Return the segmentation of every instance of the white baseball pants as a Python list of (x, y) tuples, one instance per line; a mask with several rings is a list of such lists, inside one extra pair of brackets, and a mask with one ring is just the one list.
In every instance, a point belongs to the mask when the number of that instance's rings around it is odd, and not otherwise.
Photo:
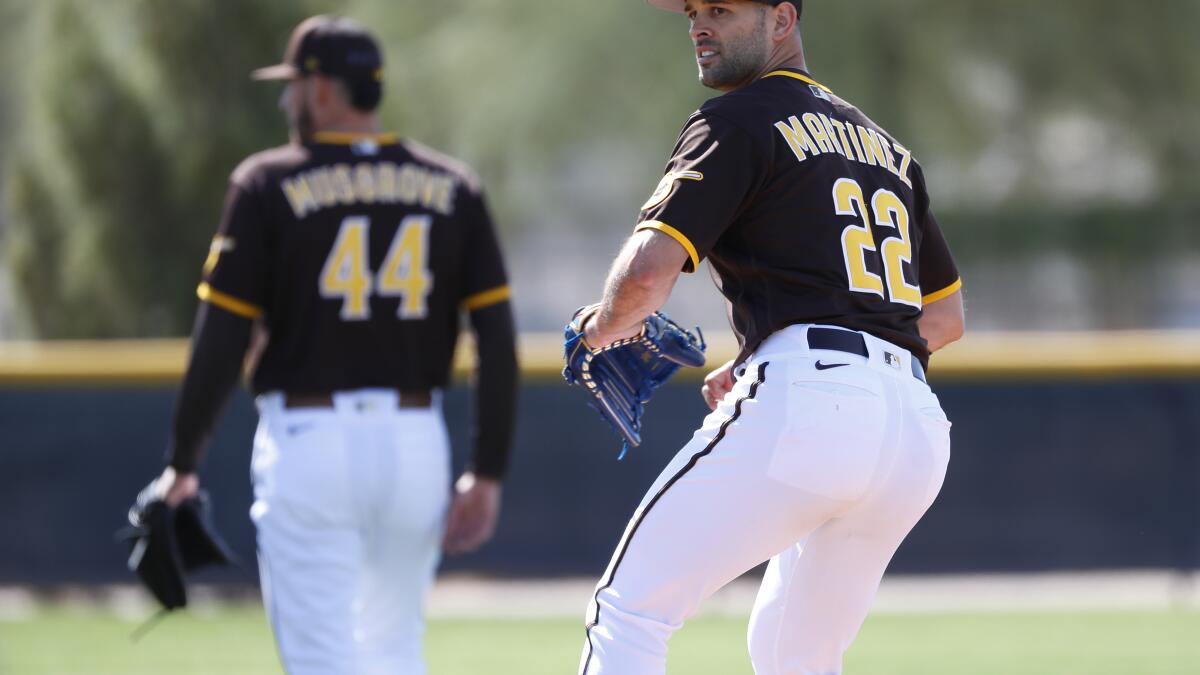
[(285, 408), (282, 393), (259, 396), (260, 421), (254, 443), (252, 470), (255, 498), (250, 514), (256, 525), (263, 596), (283, 666), (291, 675), (375, 674), (423, 674), (423, 602), (438, 560), (449, 493), (450, 455), (445, 425), (438, 405), (428, 408), (397, 408), (396, 393), (382, 389), (334, 393), (334, 408)]
[(806, 325), (788, 327), (770, 336), (749, 360), (736, 385), (660, 475), (635, 512), (587, 610), (587, 638), (580, 664), (581, 675), (645, 675), (666, 673), (667, 640), (710, 594), (763, 561), (770, 560), (749, 624), (749, 651), (756, 675), (835, 675), (842, 672), (842, 658), (862, 624), (886, 567), (899, 544), (931, 504), (942, 486), (949, 456), (949, 423), (931, 389), (911, 373), (909, 352), (864, 334), (870, 357), (808, 347)]

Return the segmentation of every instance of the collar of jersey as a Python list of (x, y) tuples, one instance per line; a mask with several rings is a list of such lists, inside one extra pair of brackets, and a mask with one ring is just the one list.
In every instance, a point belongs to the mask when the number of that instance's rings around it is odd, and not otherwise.
[(351, 145), (363, 141), (372, 141), (381, 145), (397, 143), (397, 137), (395, 133), (366, 133), (350, 132), (318, 131), (313, 134), (312, 138), (313, 142), (318, 144)]
[(817, 87), (828, 93), (832, 93), (831, 89), (813, 79), (803, 72), (799, 72), (781, 69), (772, 71), (763, 76), (763, 78), (775, 76), (783, 76), (793, 78)]

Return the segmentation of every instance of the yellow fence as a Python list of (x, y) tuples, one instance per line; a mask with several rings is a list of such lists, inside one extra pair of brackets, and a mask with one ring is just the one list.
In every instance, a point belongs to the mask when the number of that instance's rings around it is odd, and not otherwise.
[[(1190, 377), (1200, 375), (1200, 331), (1125, 331), (1117, 332), (1008, 332), (974, 333), (934, 356), (929, 375), (935, 380), (1048, 377), (1055, 378)], [(178, 339), (151, 340), (0, 342), (0, 385), (73, 384), (136, 384), (157, 385), (177, 383), (187, 361), (187, 340)], [(535, 333), (520, 336), (520, 356), (524, 376), (532, 378), (557, 378), (561, 370), (561, 337), (555, 334)], [(736, 348), (731, 338), (711, 339), (708, 362), (715, 365), (735, 356)], [(470, 369), (475, 349), (464, 338), (454, 367), (460, 377)], [(699, 380), (705, 371), (694, 370), (680, 374), (682, 378)]]

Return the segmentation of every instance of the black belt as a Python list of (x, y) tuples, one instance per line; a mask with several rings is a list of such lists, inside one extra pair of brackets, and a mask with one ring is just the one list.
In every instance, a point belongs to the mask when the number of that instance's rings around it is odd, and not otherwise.
[[(838, 351), (854, 354), (867, 358), (870, 356), (864, 337), (856, 332), (818, 327), (810, 327), (807, 332), (808, 348)], [(910, 359), (912, 375), (922, 382), (927, 381), (920, 361), (914, 357)], [(884, 351), (885, 360), (899, 362), (899, 355)]]
[[(309, 393), (288, 392), (284, 393), (284, 408), (334, 408), (334, 392)], [(430, 391), (408, 390), (393, 390), (397, 397), (397, 407), (402, 408), (428, 408), (432, 403), (432, 395)]]

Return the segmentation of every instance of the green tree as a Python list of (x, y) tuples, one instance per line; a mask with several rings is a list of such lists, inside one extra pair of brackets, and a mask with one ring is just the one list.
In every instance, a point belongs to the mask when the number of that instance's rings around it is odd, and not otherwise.
[[(0, 180), (0, 248), (34, 333), (48, 337), (183, 334), (195, 305), (192, 290), (217, 218), (227, 176), (242, 156), (286, 139), (275, 87), (249, 81), (248, 69), (277, 61), (290, 30), (302, 17), (320, 11), (345, 13), (366, 22), (383, 42), (388, 64), (383, 116), (386, 126), (459, 156), (479, 170), (508, 238), (561, 234), (582, 239), (597, 231), (626, 231), (660, 172), (683, 119), (711, 93), (697, 85), (685, 18), (652, 9), (639, 0), (557, 4), (536, 0), (345, 0), (337, 2), (275, 0), (215, 4), (208, 0), (44, 0), (36, 4), (0, 0), (0, 54), (23, 65), (0, 74)], [(815, 75), (911, 146), (927, 170), (936, 207), (962, 261), (1025, 258), (1038, 251), (1059, 250), (1112, 265), (1200, 249), (1200, 136), (1189, 129), (1200, 116), (1200, 54), (1193, 45), (1200, 26), (1200, 3), (1184, 0), (964, 3), (951, 0), (808, 2), (803, 19), (809, 63)]]
[(195, 301), (191, 291), (218, 217), (226, 178), (241, 156), (287, 138), (272, 101), (277, 93), (249, 81), (247, 65), (276, 62), (289, 30), (308, 13), (303, 3), (236, 3), (214, 13), (211, 3), (189, 0), (143, 0), (122, 5), (53, 0), (41, 4), (26, 16), (26, 46), (53, 43), (56, 49), (31, 49), (20, 134), (8, 173), (9, 219), (4, 248), (14, 282), (36, 333), (46, 337), (80, 337), (177, 335), (187, 331)]

